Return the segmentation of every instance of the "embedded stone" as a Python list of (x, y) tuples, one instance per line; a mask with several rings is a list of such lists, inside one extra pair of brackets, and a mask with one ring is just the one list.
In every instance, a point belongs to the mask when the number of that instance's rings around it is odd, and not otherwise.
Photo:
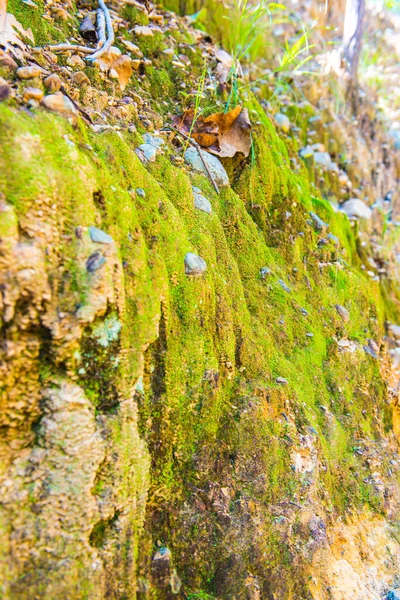
[(32, 100), (32, 99), (37, 101), (40, 102), (44, 95), (44, 93), (41, 89), (32, 87), (28, 87), (24, 89), (23, 96), (23, 100), (27, 102), (27, 101)]
[(62, 85), (62, 81), (60, 77), (55, 73), (51, 74), (45, 78), (43, 82), (46, 88), (50, 90), (52, 92), (58, 92), (60, 89)]
[(157, 148), (161, 148), (164, 144), (165, 146), (165, 140), (160, 137), (155, 136), (148, 133), (144, 133), (143, 137), (145, 144), (148, 144), (156, 147)]
[(102, 266), (105, 264), (106, 260), (105, 258), (100, 252), (96, 251), (96, 252), (92, 253), (87, 260), (86, 264), (86, 268), (88, 272), (93, 272), (97, 270)]
[(364, 352), (369, 355), (375, 359), (378, 359), (378, 355), (370, 346), (364, 345), (363, 348)]
[(282, 131), (286, 133), (290, 131), (291, 123), (289, 119), (286, 115), (281, 113), (277, 113), (274, 117), (276, 122), (278, 126)]
[(299, 156), (304, 159), (312, 157), (314, 155), (314, 151), (311, 146), (307, 145), (306, 147), (302, 148), (299, 152)]
[(313, 221), (316, 228), (316, 229), (320, 231), (328, 228), (329, 226), (329, 224), (325, 223), (317, 214), (311, 211), (309, 213)]
[(149, 162), (155, 162), (157, 154), (157, 147), (150, 144), (146, 143), (141, 145), (135, 149), (135, 152), (142, 163), (145, 164)]
[(15, 71), (18, 69), (18, 65), (12, 57), (12, 56), (8, 54), (0, 48), (0, 67), (8, 69), (10, 71)]
[(202, 191), (198, 188), (193, 186), (192, 189), (193, 189), (194, 197), (194, 205), (197, 209), (207, 213), (207, 214), (211, 214), (212, 212), (212, 206), (209, 200), (203, 196)]
[(270, 268), (266, 267), (262, 267), (259, 272), (260, 278), (264, 280), (266, 277), (272, 273), (272, 271)]
[(0, 101), (3, 101), (8, 99), (11, 95), (11, 88), (7, 82), (2, 78), (0, 76)]
[(89, 227), (89, 233), (92, 241), (97, 243), (110, 244), (114, 241), (112, 237), (104, 232), (98, 228), (94, 226), (90, 226), (92, 227)]
[[(229, 178), (223, 166), (217, 157), (203, 150), (202, 152), (202, 156), (207, 165), (209, 170), (217, 184), (222, 187), (229, 185)], [(184, 157), (186, 163), (190, 165), (193, 169), (209, 178), (209, 176), (197, 149), (193, 147), (191, 147), (186, 150)]]
[(56, 112), (67, 118), (73, 118), (75, 121), (77, 117), (77, 112), (72, 102), (65, 96), (61, 93), (46, 95), (42, 100), (41, 103), (45, 108), (53, 112)]
[(86, 74), (82, 71), (77, 71), (71, 75), (71, 81), (75, 84), (80, 86), (83, 85), (89, 85), (90, 81)]
[(184, 261), (185, 267), (185, 271), (186, 275), (195, 276), (199, 276), (205, 273), (207, 266), (206, 262), (199, 256), (190, 252), (186, 254)]
[(339, 239), (334, 235), (330, 233), (328, 233), (327, 236), (328, 241), (334, 242), (332, 243), (336, 246), (340, 245), (339, 244)]
[(346, 322), (349, 321), (350, 318), (350, 314), (348, 310), (342, 306), (337, 304), (336, 303), (335, 308), (342, 319), (342, 320)]
[(328, 152), (315, 152), (314, 155), (314, 159), (316, 163), (322, 166), (328, 167), (331, 163), (331, 158)]
[(84, 69), (86, 65), (82, 58), (78, 55), (72, 55), (71, 57), (66, 60), (67, 64), (72, 67), (77, 67), (80, 69)]
[(278, 282), (281, 286), (284, 291), (288, 293), (291, 293), (291, 289), (282, 279), (278, 279)]
[(372, 215), (372, 211), (370, 207), (365, 204), (362, 200), (356, 198), (352, 198), (347, 201), (340, 206), (340, 210), (349, 216), (355, 218), (370, 219)]
[(276, 380), (275, 380), (277, 384), (283, 385), (287, 385), (288, 383), (287, 379), (286, 379), (282, 377), (277, 377)]
[(16, 73), (19, 79), (29, 79), (37, 77), (39, 77), (42, 75), (42, 71), (40, 67), (36, 66), (24, 66), (26, 67), (21, 67), (17, 69)]

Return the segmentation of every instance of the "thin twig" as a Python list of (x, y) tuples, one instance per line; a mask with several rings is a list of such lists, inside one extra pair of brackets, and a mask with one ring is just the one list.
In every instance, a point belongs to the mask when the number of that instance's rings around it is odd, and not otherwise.
[(68, 51), (79, 52), (87, 54), (92, 54), (95, 49), (84, 46), (79, 45), (75, 45), (64, 43), (65, 44), (49, 45), (45, 45), (44, 47), (36, 48), (32, 48), (36, 52), (42, 52), (43, 49), (51, 51)]
[(106, 26), (105, 15), (102, 9), (98, 9), (96, 13), (96, 29), (98, 40), (97, 50), (103, 47), (106, 42)]
[(84, 118), (89, 124), (93, 125), (93, 122), (89, 114), (80, 107), (76, 102), (68, 93), (65, 89), (63, 85), (62, 87), (61, 85), (60, 90), (72, 103), (77, 110), (81, 113)]
[(203, 165), (214, 188), (218, 195), (220, 193), (219, 189), (212, 174), (209, 169), (208, 165), (202, 153), (202, 150), (199, 144), (194, 140), (171, 125), (168, 125), (167, 128), (171, 129), (180, 135), (195, 147), (197, 150)]
[(112, 45), (114, 41), (114, 32), (111, 17), (108, 9), (103, 0), (98, 0), (99, 6), (102, 10), (104, 14), (106, 24), (107, 38), (105, 42), (100, 49), (99, 49), (86, 59), (91, 62), (98, 58), (107, 52)]

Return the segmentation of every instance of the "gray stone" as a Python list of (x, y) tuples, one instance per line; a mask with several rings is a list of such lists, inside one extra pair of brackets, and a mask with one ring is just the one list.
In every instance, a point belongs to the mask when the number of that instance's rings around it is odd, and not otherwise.
[(57, 93), (55, 94), (51, 94), (44, 97), (41, 102), (42, 106), (51, 111), (56, 112), (62, 115), (67, 118), (71, 118), (75, 123), (77, 118), (77, 111), (74, 105), (69, 98), (68, 98), (61, 93)]
[(89, 229), (90, 236), (92, 241), (97, 243), (110, 244), (114, 241), (112, 237), (104, 232), (98, 228), (94, 226), (90, 226)]
[(339, 244), (339, 239), (337, 237), (330, 233), (327, 234), (327, 239), (332, 242), (333, 242), (335, 246), (338, 246)]
[(352, 198), (347, 201), (340, 206), (340, 211), (345, 213), (350, 217), (361, 218), (366, 219), (370, 219), (372, 215), (372, 211), (370, 207), (365, 204), (362, 200), (356, 198)]
[(369, 355), (375, 359), (378, 359), (378, 355), (373, 349), (366, 345), (364, 345), (363, 348), (364, 352)]
[(314, 334), (310, 332), (307, 332), (306, 335), (306, 337), (313, 338), (314, 336)]
[(303, 316), (308, 316), (308, 314), (309, 314), (307, 310), (303, 308), (300, 308), (300, 310)]
[(142, 163), (145, 164), (149, 162), (155, 162), (158, 148), (154, 145), (145, 143), (140, 145), (139, 147), (135, 149), (135, 152)]
[(105, 257), (99, 252), (97, 251), (92, 254), (91, 254), (87, 260), (86, 264), (86, 268), (88, 272), (93, 272), (99, 269), (106, 261)]
[(336, 303), (335, 308), (340, 316), (341, 316), (342, 320), (346, 322), (349, 321), (350, 317), (350, 314), (348, 310), (342, 306), (337, 304)]
[(264, 280), (266, 277), (272, 273), (271, 269), (267, 267), (262, 267), (259, 272), (260, 276), (260, 278)]
[(209, 200), (204, 196), (199, 188), (193, 186), (194, 201), (194, 205), (197, 209), (207, 213), (207, 214), (211, 214), (212, 212), (212, 206)]
[(322, 166), (328, 167), (331, 163), (331, 158), (328, 152), (315, 152), (314, 155), (314, 159), (316, 163)]
[(367, 339), (368, 344), (369, 348), (373, 350), (378, 356), (379, 354), (379, 347), (377, 343), (372, 339), (368, 338), (370, 339)]
[(276, 122), (280, 129), (286, 133), (289, 132), (291, 125), (289, 118), (285, 115), (281, 113), (277, 113), (274, 118), (275, 118), (275, 122)]
[(162, 147), (165, 143), (164, 139), (152, 135), (148, 133), (144, 133), (143, 137), (145, 144), (148, 144), (154, 146), (158, 148)]
[[(229, 178), (223, 166), (217, 157), (205, 151), (202, 151), (202, 156), (208, 167), (216, 183), (221, 187), (229, 185)], [(203, 164), (202, 160), (197, 149), (193, 147), (191, 147), (186, 150), (184, 157), (186, 163), (190, 165), (193, 169), (209, 178), (207, 171)]]
[(286, 293), (291, 293), (291, 289), (282, 279), (278, 279), (278, 283), (280, 284), (284, 291), (288, 292)]
[(312, 219), (317, 230), (321, 230), (320, 231), (328, 228), (329, 226), (329, 224), (325, 223), (317, 214), (311, 211), (309, 213)]
[(190, 252), (186, 254), (184, 261), (185, 267), (185, 274), (192, 276), (198, 276), (203, 275), (207, 268), (207, 263), (199, 256)]
[(312, 157), (314, 155), (314, 151), (311, 146), (307, 145), (306, 147), (302, 148), (299, 152), (299, 156), (304, 159)]
[(145, 191), (141, 188), (136, 188), (136, 194), (141, 197), (144, 198), (146, 197), (146, 195)]
[(288, 384), (288, 382), (285, 378), (281, 377), (277, 377), (276, 380), (275, 380), (277, 384), (286, 385)]

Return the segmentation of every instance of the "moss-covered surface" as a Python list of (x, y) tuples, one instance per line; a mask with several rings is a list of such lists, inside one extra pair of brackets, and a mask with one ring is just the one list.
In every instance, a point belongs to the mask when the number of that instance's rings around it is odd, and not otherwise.
[[(385, 312), (378, 285), (370, 282), (359, 270), (354, 236), (345, 216), (332, 213), (327, 204), (309, 195), (307, 181), (290, 172), (282, 145), (266, 117), (259, 111), (260, 124), (255, 137), (255, 162), (245, 166), (234, 188), (224, 189), (219, 197), (200, 175), (193, 178), (213, 202), (212, 216), (194, 209), (190, 177), (184, 170), (172, 166), (166, 155), (146, 171), (133, 152), (130, 134), (106, 133), (95, 135), (84, 127), (73, 130), (65, 120), (39, 110), (32, 118), (2, 105), (0, 130), (2, 151), (0, 185), (8, 201), (14, 205), (20, 218), (43, 195), (56, 201), (65, 236), (73, 236), (75, 227), (95, 224), (112, 235), (124, 266), (125, 306), (120, 337), (101, 343), (92, 329), (83, 337), (80, 356), (67, 358), (98, 411), (117, 410), (119, 394), (143, 375), (143, 388), (137, 392), (141, 433), (148, 445), (152, 461), (147, 530), (171, 548), (187, 589), (215, 589), (220, 567), (237, 557), (266, 575), (271, 564), (283, 571), (288, 581), (298, 582), (299, 573), (292, 572), (279, 536), (274, 543), (273, 525), (266, 515), (268, 505), (294, 499), (302, 503), (311, 487), (327, 509), (338, 515), (368, 504), (378, 510), (381, 502), (359, 482), (369, 474), (353, 451), (358, 436), (379, 437), (391, 421), (383, 421), (386, 388), (380, 376), (378, 362), (363, 352), (339, 353), (334, 337), (345, 336), (363, 345), (368, 337), (379, 339)], [(205, 490), (211, 481), (229, 489), (226, 527), (220, 527), (218, 512), (187, 523), (184, 507), (195, 490)], [(85, 268), (77, 258), (74, 244), (69, 241), (61, 250), (62, 262), (69, 267), (71, 286), (60, 298), (66, 311), (85, 304)], [(260, 522), (262, 545), (243, 549), (236, 530), (227, 547), (226, 532), (239, 526), (245, 501), (264, 514)], [(310, 430), (323, 468), (306, 476), (293, 471), (292, 445)], [(312, 207), (330, 223), (330, 230), (340, 238), (340, 247), (320, 246), (307, 214)], [(202, 278), (186, 277), (182, 260), (189, 250), (204, 257), (209, 268)], [(350, 311), (350, 322), (344, 323), (335, 308), (338, 303)], [(96, 547), (105, 537), (103, 521), (94, 534)], [(292, 289), (289, 294), (277, 282), (281, 278)], [(287, 378), (287, 387), (274, 383), (277, 377)], [(120, 346), (124, 349), (124, 361), (116, 361)], [(259, 274), (262, 266), (272, 269), (264, 278)], [(144, 198), (134, 192), (137, 187), (145, 190)], [(62, 138), (66, 134), (74, 143), (73, 148)]]
[[(117, 299), (87, 322), (74, 344), (47, 331), (46, 350), (38, 353), (36, 378), (43, 387), (62, 374), (80, 386), (91, 403), (97, 428), (109, 446), (89, 492), (99, 506), (99, 516), (85, 540), (108, 568), (107, 585), (93, 597), (132, 598), (136, 595), (135, 573), (138, 560), (138, 597), (167, 598), (170, 589), (157, 587), (151, 572), (151, 557), (161, 544), (169, 547), (185, 593), (190, 599), (243, 598), (255, 579), (262, 598), (272, 598), (279, 587), (282, 599), (309, 598), (307, 559), (297, 547), (305, 542), (299, 518), (288, 537), (278, 507), (311, 505), (325, 512), (334, 521), (359, 510), (384, 511), (384, 498), (365, 482), (373, 470), (356, 451), (361, 438), (376, 442), (391, 429), (391, 414), (379, 361), (362, 350), (368, 339), (381, 340), (385, 318), (394, 316), (397, 306), (386, 299), (390, 294), (361, 271), (362, 257), (356, 229), (316, 191), (314, 174), (303, 165), (294, 173), (289, 157), (298, 151), (297, 142), (277, 133), (268, 115), (251, 95), (247, 102), (254, 125), (252, 158), (239, 164), (225, 161), (232, 185), (217, 195), (207, 179), (172, 164), (170, 145), (154, 164), (144, 167), (134, 152), (141, 135), (127, 130), (94, 133), (81, 120), (74, 129), (66, 120), (36, 107), (26, 114), (12, 103), (0, 105), (0, 191), (14, 212), (0, 212), (0, 234), (5, 239), (18, 222), (20, 240), (45, 245), (46, 273), (58, 310), (75, 324), (92, 308), (94, 276), (85, 266), (92, 249), (87, 228), (95, 225), (112, 236), (115, 272)], [(127, 89), (147, 91), (164, 112), (179, 96), (179, 86), (187, 74), (171, 67), (163, 52), (166, 42), (159, 34), (137, 42), (153, 63)], [(25, 27), (32, 24), (37, 44), (65, 38), (66, 28), (48, 30), (46, 21), (29, 23), (31, 9), (10, 0), (10, 8)], [(75, 598), (89, 598), (87, 565), (68, 555), (74, 566), (70, 579)], [(27, 222), (33, 213), (40, 218), (43, 205), (51, 207), (53, 234), (35, 239)], [(184, 275), (185, 253), (196, 252), (208, 263), (205, 275), (196, 279)], [(192, 184), (200, 187), (213, 204), (211, 216), (194, 208)], [(124, 415), (125, 402), (133, 399), (138, 408), (138, 428), (150, 454), (150, 484), (147, 453), (140, 446), (134, 414)], [(329, 223), (329, 231), (340, 240), (337, 246), (314, 228), (310, 210)], [(141, 11), (127, 6), (122, 14), (131, 24), (148, 22)], [(205, 67), (199, 52), (193, 56), (193, 82)], [(3, 332), (17, 342), (25, 335), (3, 323)], [(342, 337), (354, 342), (354, 352), (340, 350), (337, 343)], [(344, 322), (335, 305), (346, 307), (351, 317)], [(11, 576), (4, 570), (1, 583), (5, 591)], [(118, 522), (123, 513), (128, 522), (122, 532)], [(99, 83), (96, 74), (87, 68), (92, 84)], [(46, 597), (46, 574), (43, 585), (38, 597)], [(17, 566), (20, 579), (28, 566)], [(116, 510), (106, 512), (111, 497)], [(133, 112), (139, 131), (145, 130)], [(5, 519), (7, 536), (12, 528)], [(58, 240), (55, 248), (47, 240)]]

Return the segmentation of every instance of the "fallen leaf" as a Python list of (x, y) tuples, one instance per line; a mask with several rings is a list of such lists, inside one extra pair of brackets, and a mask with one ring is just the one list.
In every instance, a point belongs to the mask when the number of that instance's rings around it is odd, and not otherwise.
[(201, 115), (196, 118), (193, 109), (187, 111), (174, 119), (173, 124), (176, 129), (185, 135), (195, 140), (198, 144), (209, 152), (220, 157), (232, 157), (239, 152), (248, 157), (251, 146), (251, 124), (249, 118), (247, 109), (238, 106), (232, 110), (226, 113), (215, 113), (204, 118)]
[(130, 57), (126, 55), (122, 55), (113, 63), (111, 68), (117, 72), (120, 85), (121, 89), (124, 90), (133, 72), (132, 65), (132, 61)]
[(7, 6), (7, 0), (0, 0), (0, 46), (4, 48), (14, 55), (17, 58), (22, 58), (26, 47), (25, 43), (21, 39), (18, 34), (30, 40), (34, 43), (34, 38), (31, 29), (25, 30), (19, 21), (11, 14), (6, 12)]
[(101, 71), (106, 72), (111, 76), (118, 78), (122, 90), (124, 90), (133, 72), (133, 60), (127, 55), (121, 55), (121, 51), (115, 47), (111, 47), (109, 51), (94, 61), (93, 62)]
[(233, 56), (221, 49), (217, 49), (214, 53), (214, 55), (218, 62), (217, 66), (216, 71), (217, 78), (220, 84), (224, 86), (227, 82), (230, 74), (231, 76), (234, 72), (237, 76), (241, 77), (243, 74), (239, 61), (235, 60)]
[(98, 67), (101, 71), (106, 72), (110, 69), (115, 61), (121, 57), (121, 51), (117, 47), (111, 46), (108, 52), (102, 55), (98, 58), (93, 61), (93, 64)]

